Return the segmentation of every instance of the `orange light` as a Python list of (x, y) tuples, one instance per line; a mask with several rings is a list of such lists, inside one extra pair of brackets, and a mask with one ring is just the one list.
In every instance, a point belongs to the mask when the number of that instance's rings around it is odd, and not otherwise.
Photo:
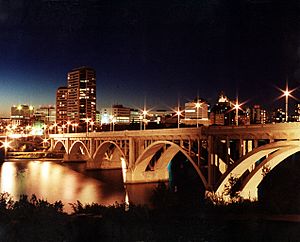
[(201, 107), (201, 103), (197, 102), (195, 105), (196, 108), (200, 108)]
[(12, 147), (10, 145), (11, 141), (4, 141), (3, 143), (2, 141), (2, 145), (1, 148), (5, 148), (6, 149)]

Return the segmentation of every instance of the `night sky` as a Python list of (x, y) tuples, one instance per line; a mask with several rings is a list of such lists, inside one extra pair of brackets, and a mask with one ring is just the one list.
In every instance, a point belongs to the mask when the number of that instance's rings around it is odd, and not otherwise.
[[(37, 106), (43, 104), (55, 104), (55, 92), (58, 87), (66, 85), (67, 72), (74, 68), (85, 65), (94, 68), (97, 73), (97, 104), (98, 108), (115, 104), (122, 104), (126, 106), (142, 106), (145, 98), (148, 106), (159, 108), (176, 105), (179, 97), (182, 103), (198, 96), (206, 99), (212, 104), (216, 102), (219, 93), (222, 89), (231, 99), (238, 95), (241, 101), (249, 100), (248, 105), (258, 103), (265, 107), (284, 106), (284, 100), (275, 100), (280, 94), (276, 87), (284, 88), (287, 78), (291, 88), (298, 87), (300, 80), (300, 1), (244, 0), (237, 1), (229, 0), (177, 0), (171, 1), (139, 0), (107, 1), (85, 0), (0, 0), (0, 116), (9, 114), (9, 107), (14, 104), (25, 103)], [(298, 89), (293, 95), (300, 97)]]

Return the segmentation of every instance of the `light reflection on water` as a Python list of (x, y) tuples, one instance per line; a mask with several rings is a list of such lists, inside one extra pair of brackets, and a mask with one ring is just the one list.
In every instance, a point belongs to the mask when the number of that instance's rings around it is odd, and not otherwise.
[[(94, 178), (87, 176), (85, 171), (85, 175), (73, 170), (65, 165), (58, 164), (54, 162), (40, 161), (17, 160), (19, 161), (5, 162), (1, 165), (1, 177), (0, 192), (8, 192), (17, 201), (22, 194), (30, 195), (35, 194), (38, 198), (42, 198), (52, 203), (56, 201), (61, 200), (64, 204), (64, 210), (67, 212), (72, 212), (71, 207), (68, 203), (74, 203), (78, 200), (83, 204), (95, 202), (100, 204), (111, 205), (116, 202), (120, 203), (127, 202), (126, 193), (122, 181), (122, 175), (120, 170), (115, 170), (100, 172), (96, 174), (91, 174)], [(135, 197), (142, 195), (139, 193), (134, 194), (136, 191), (131, 192), (132, 189), (128, 189), (128, 197), (131, 202), (131, 194), (134, 202), (141, 204), (137, 201), (144, 201), (145, 199), (141, 197)]]

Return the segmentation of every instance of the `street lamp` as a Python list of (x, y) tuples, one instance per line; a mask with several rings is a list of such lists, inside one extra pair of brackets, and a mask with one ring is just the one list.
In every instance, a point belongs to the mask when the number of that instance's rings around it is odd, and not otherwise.
[(147, 110), (143, 110), (143, 116), (144, 128), (145, 131), (146, 127), (146, 121), (147, 123), (146, 117), (148, 113)]
[(285, 97), (285, 122), (288, 122), (288, 98), (291, 97), (295, 99), (297, 99), (292, 95), (290, 94), (298, 88), (295, 88), (291, 90), (289, 90), (288, 85), (288, 83), (286, 83), (286, 89), (284, 90), (278, 88), (283, 94), (278, 98)]
[(180, 127), (180, 116), (182, 112), (180, 110), (178, 106), (178, 111), (177, 109), (176, 113), (178, 120), (178, 130)]
[(233, 107), (230, 111), (236, 110), (235, 111), (235, 125), (238, 126), (238, 117), (239, 119), (238, 112), (240, 110), (242, 110), (241, 106), (244, 104), (245, 104), (245, 102), (241, 103), (240, 104), (237, 97), (235, 103), (230, 102), (230, 103)]
[(88, 137), (88, 133), (89, 129), (88, 131), (88, 125), (90, 121), (90, 118), (86, 118), (85, 120), (86, 124), (86, 134)]
[(54, 128), (54, 132), (56, 135), (57, 131), (57, 123), (56, 122), (53, 124)]
[(47, 125), (45, 124), (43, 125), (44, 131), (44, 138), (46, 139)]
[(69, 126), (71, 125), (71, 121), (68, 120), (67, 123), (67, 133), (69, 133)]
[(144, 126), (142, 124), (143, 120), (143, 116), (141, 115), (139, 116), (140, 122), (140, 130), (142, 130), (142, 126)]
[(1, 149), (3, 146), (4, 150), (4, 157), (5, 159), (7, 155), (7, 151), (9, 147), (10, 149), (10, 143), (12, 142), (7, 140), (7, 134), (5, 137), (5, 141), (3, 142), (2, 143)]
[(115, 127), (116, 118), (114, 116), (112, 119), (112, 130), (114, 133)]
[(92, 121), (90, 122), (91, 126), (91, 132), (93, 132), (93, 129), (94, 121)]
[(241, 104), (238, 103), (238, 101), (237, 99), (235, 105), (234, 103), (235, 115), (235, 121), (237, 127), (238, 125), (238, 112), (240, 108)]
[(197, 102), (195, 105), (197, 114), (195, 115), (197, 115), (196, 119), (197, 117), (196, 124), (197, 129), (199, 126), (198, 122), (199, 114), (199, 108), (201, 107), (201, 103), (199, 103), (198, 99)]

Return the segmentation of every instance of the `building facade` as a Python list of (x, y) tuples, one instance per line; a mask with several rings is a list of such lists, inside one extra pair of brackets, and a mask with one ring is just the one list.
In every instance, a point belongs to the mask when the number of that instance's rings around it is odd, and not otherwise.
[(259, 105), (254, 105), (252, 109), (251, 110), (250, 119), (250, 123), (253, 124), (265, 124), (267, 121), (267, 117), (266, 110), (264, 109)]
[(87, 67), (81, 67), (76, 69), (71, 70), (68, 74), (68, 86), (67, 109), (67, 119), (72, 122), (79, 123), (84, 123), (87, 119), (95, 121), (96, 119), (96, 73), (94, 69)]
[(199, 98), (189, 102), (185, 103), (185, 108), (184, 110), (185, 116), (181, 123), (183, 123), (187, 125), (194, 125), (198, 124), (203, 125), (209, 125), (208, 112), (209, 105), (208, 104), (204, 99), (199, 99)]
[(66, 87), (60, 87), (57, 89), (56, 96), (56, 123), (61, 125), (67, 122), (68, 118), (67, 117), (68, 92), (68, 88)]
[(28, 125), (32, 123), (32, 119), (34, 112), (34, 107), (26, 104), (21, 104), (23, 105), (13, 106), (11, 108), (11, 121), (12, 125), (20, 126), (24, 126)]
[(119, 124), (129, 124), (130, 122), (130, 117), (131, 111), (130, 113), (130, 108), (125, 107), (122, 105), (114, 105), (110, 108), (102, 108), (100, 112), (101, 118), (101, 123), (104, 124), (108, 124), (114, 122), (112, 123)]
[(41, 106), (35, 110), (34, 115), (34, 117), (35, 121), (39, 121), (47, 125), (55, 123), (56, 117), (56, 112), (55, 107), (51, 106)]

